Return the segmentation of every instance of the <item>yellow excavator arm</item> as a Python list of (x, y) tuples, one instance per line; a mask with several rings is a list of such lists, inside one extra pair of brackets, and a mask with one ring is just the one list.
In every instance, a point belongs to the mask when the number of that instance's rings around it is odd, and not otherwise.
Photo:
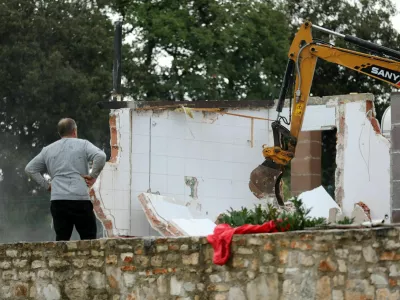
[[(276, 197), (279, 205), (284, 205), (280, 182), (286, 165), (294, 158), (298, 137), (301, 130), (318, 58), (337, 64), (383, 81), (400, 89), (400, 52), (351, 36), (345, 35), (314, 25), (310, 22), (305, 22), (298, 31), (291, 45), (288, 55), (288, 62), (276, 110), (278, 114), (277, 119), (272, 124), (274, 140), (274, 146), (264, 148), (262, 153), (265, 159), (263, 163), (253, 170), (250, 176), (249, 188), (257, 198)], [(319, 40), (314, 40), (312, 36), (312, 28), (340, 37), (347, 41), (378, 54), (376, 55), (368, 54), (334, 46)], [(280, 115), (282, 111), (287, 91), (295, 78), (292, 108), (293, 113), (289, 123), (286, 118)], [(281, 124), (281, 120), (290, 126), (290, 130)]]

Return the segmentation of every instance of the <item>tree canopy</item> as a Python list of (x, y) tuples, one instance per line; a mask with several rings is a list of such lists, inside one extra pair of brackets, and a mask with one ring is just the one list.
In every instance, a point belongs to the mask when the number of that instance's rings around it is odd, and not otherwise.
[[(14, 218), (19, 222), (24, 219), (23, 214), (33, 210), (33, 203), (20, 201), (30, 195), (43, 196), (48, 200), (48, 195), (36, 187), (32, 182), (28, 182), (24, 169), (28, 161), (45, 146), (58, 139), (56, 126), (59, 119), (69, 116), (78, 122), (78, 135), (93, 141), (98, 146), (108, 150), (109, 144), (108, 112), (99, 110), (95, 105), (112, 87), (111, 77), (112, 63), (113, 31), (112, 22), (97, 9), (88, 7), (86, 3), (66, 1), (36, 1), (20, 0), (2, 2), (0, 14), (0, 161), (0, 168), (3, 174), (0, 184), (0, 211), (20, 213)], [(15, 226), (14, 222), (8, 222), (3, 217), (0, 226)]]

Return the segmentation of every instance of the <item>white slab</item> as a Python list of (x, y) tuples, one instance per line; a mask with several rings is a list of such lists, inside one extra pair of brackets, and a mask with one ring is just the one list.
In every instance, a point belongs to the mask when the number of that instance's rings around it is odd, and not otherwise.
[(172, 218), (171, 223), (187, 235), (190, 236), (206, 236), (213, 233), (214, 229), (217, 225), (208, 219), (173, 219)]
[(162, 196), (151, 195), (150, 200), (151, 198), (151, 203), (153, 207), (153, 211), (157, 213), (157, 215), (167, 221), (169, 221), (173, 219), (189, 219), (193, 218), (188, 208), (185, 206), (177, 204), (167, 201), (164, 200)]
[(319, 187), (312, 190), (301, 193), (298, 198), (302, 200), (304, 207), (311, 209), (310, 214), (307, 216), (314, 217), (323, 217), (329, 220), (329, 210), (332, 208), (338, 208), (340, 211), (340, 208), (333, 198), (328, 194), (323, 186), (319, 186)]

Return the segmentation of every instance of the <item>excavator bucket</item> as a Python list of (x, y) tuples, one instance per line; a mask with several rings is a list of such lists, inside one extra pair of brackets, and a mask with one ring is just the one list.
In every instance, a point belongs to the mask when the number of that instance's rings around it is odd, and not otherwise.
[(284, 172), (280, 169), (274, 168), (261, 164), (251, 172), (250, 177), (249, 187), (251, 191), (258, 199), (267, 198), (271, 198), (276, 197), (279, 205), (283, 206), (284, 204), (283, 197), (281, 189), (281, 179)]

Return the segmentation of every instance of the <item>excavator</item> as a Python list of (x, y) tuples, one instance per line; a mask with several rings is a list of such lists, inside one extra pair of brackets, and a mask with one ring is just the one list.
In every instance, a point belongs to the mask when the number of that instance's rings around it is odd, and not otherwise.
[[(387, 83), (400, 89), (400, 52), (350, 35), (345, 35), (313, 24), (308, 20), (301, 25), (293, 40), (288, 53), (288, 61), (276, 109), (278, 113), (275, 121), (271, 125), (273, 133), (274, 145), (269, 147), (263, 146), (262, 154), (265, 160), (250, 173), (249, 189), (259, 199), (271, 197), (276, 199), (280, 207), (285, 205), (282, 193), (282, 186), (281, 181), (285, 168), (294, 157), (299, 134), (301, 130), (318, 58), (337, 64)], [(364, 53), (348, 49), (337, 47), (329, 43), (312, 38), (312, 29), (333, 35), (364, 49), (370, 53)], [(294, 90), (290, 100), (289, 121), (281, 114), (289, 86)], [(290, 126), (290, 130), (282, 125), (281, 121)]]

